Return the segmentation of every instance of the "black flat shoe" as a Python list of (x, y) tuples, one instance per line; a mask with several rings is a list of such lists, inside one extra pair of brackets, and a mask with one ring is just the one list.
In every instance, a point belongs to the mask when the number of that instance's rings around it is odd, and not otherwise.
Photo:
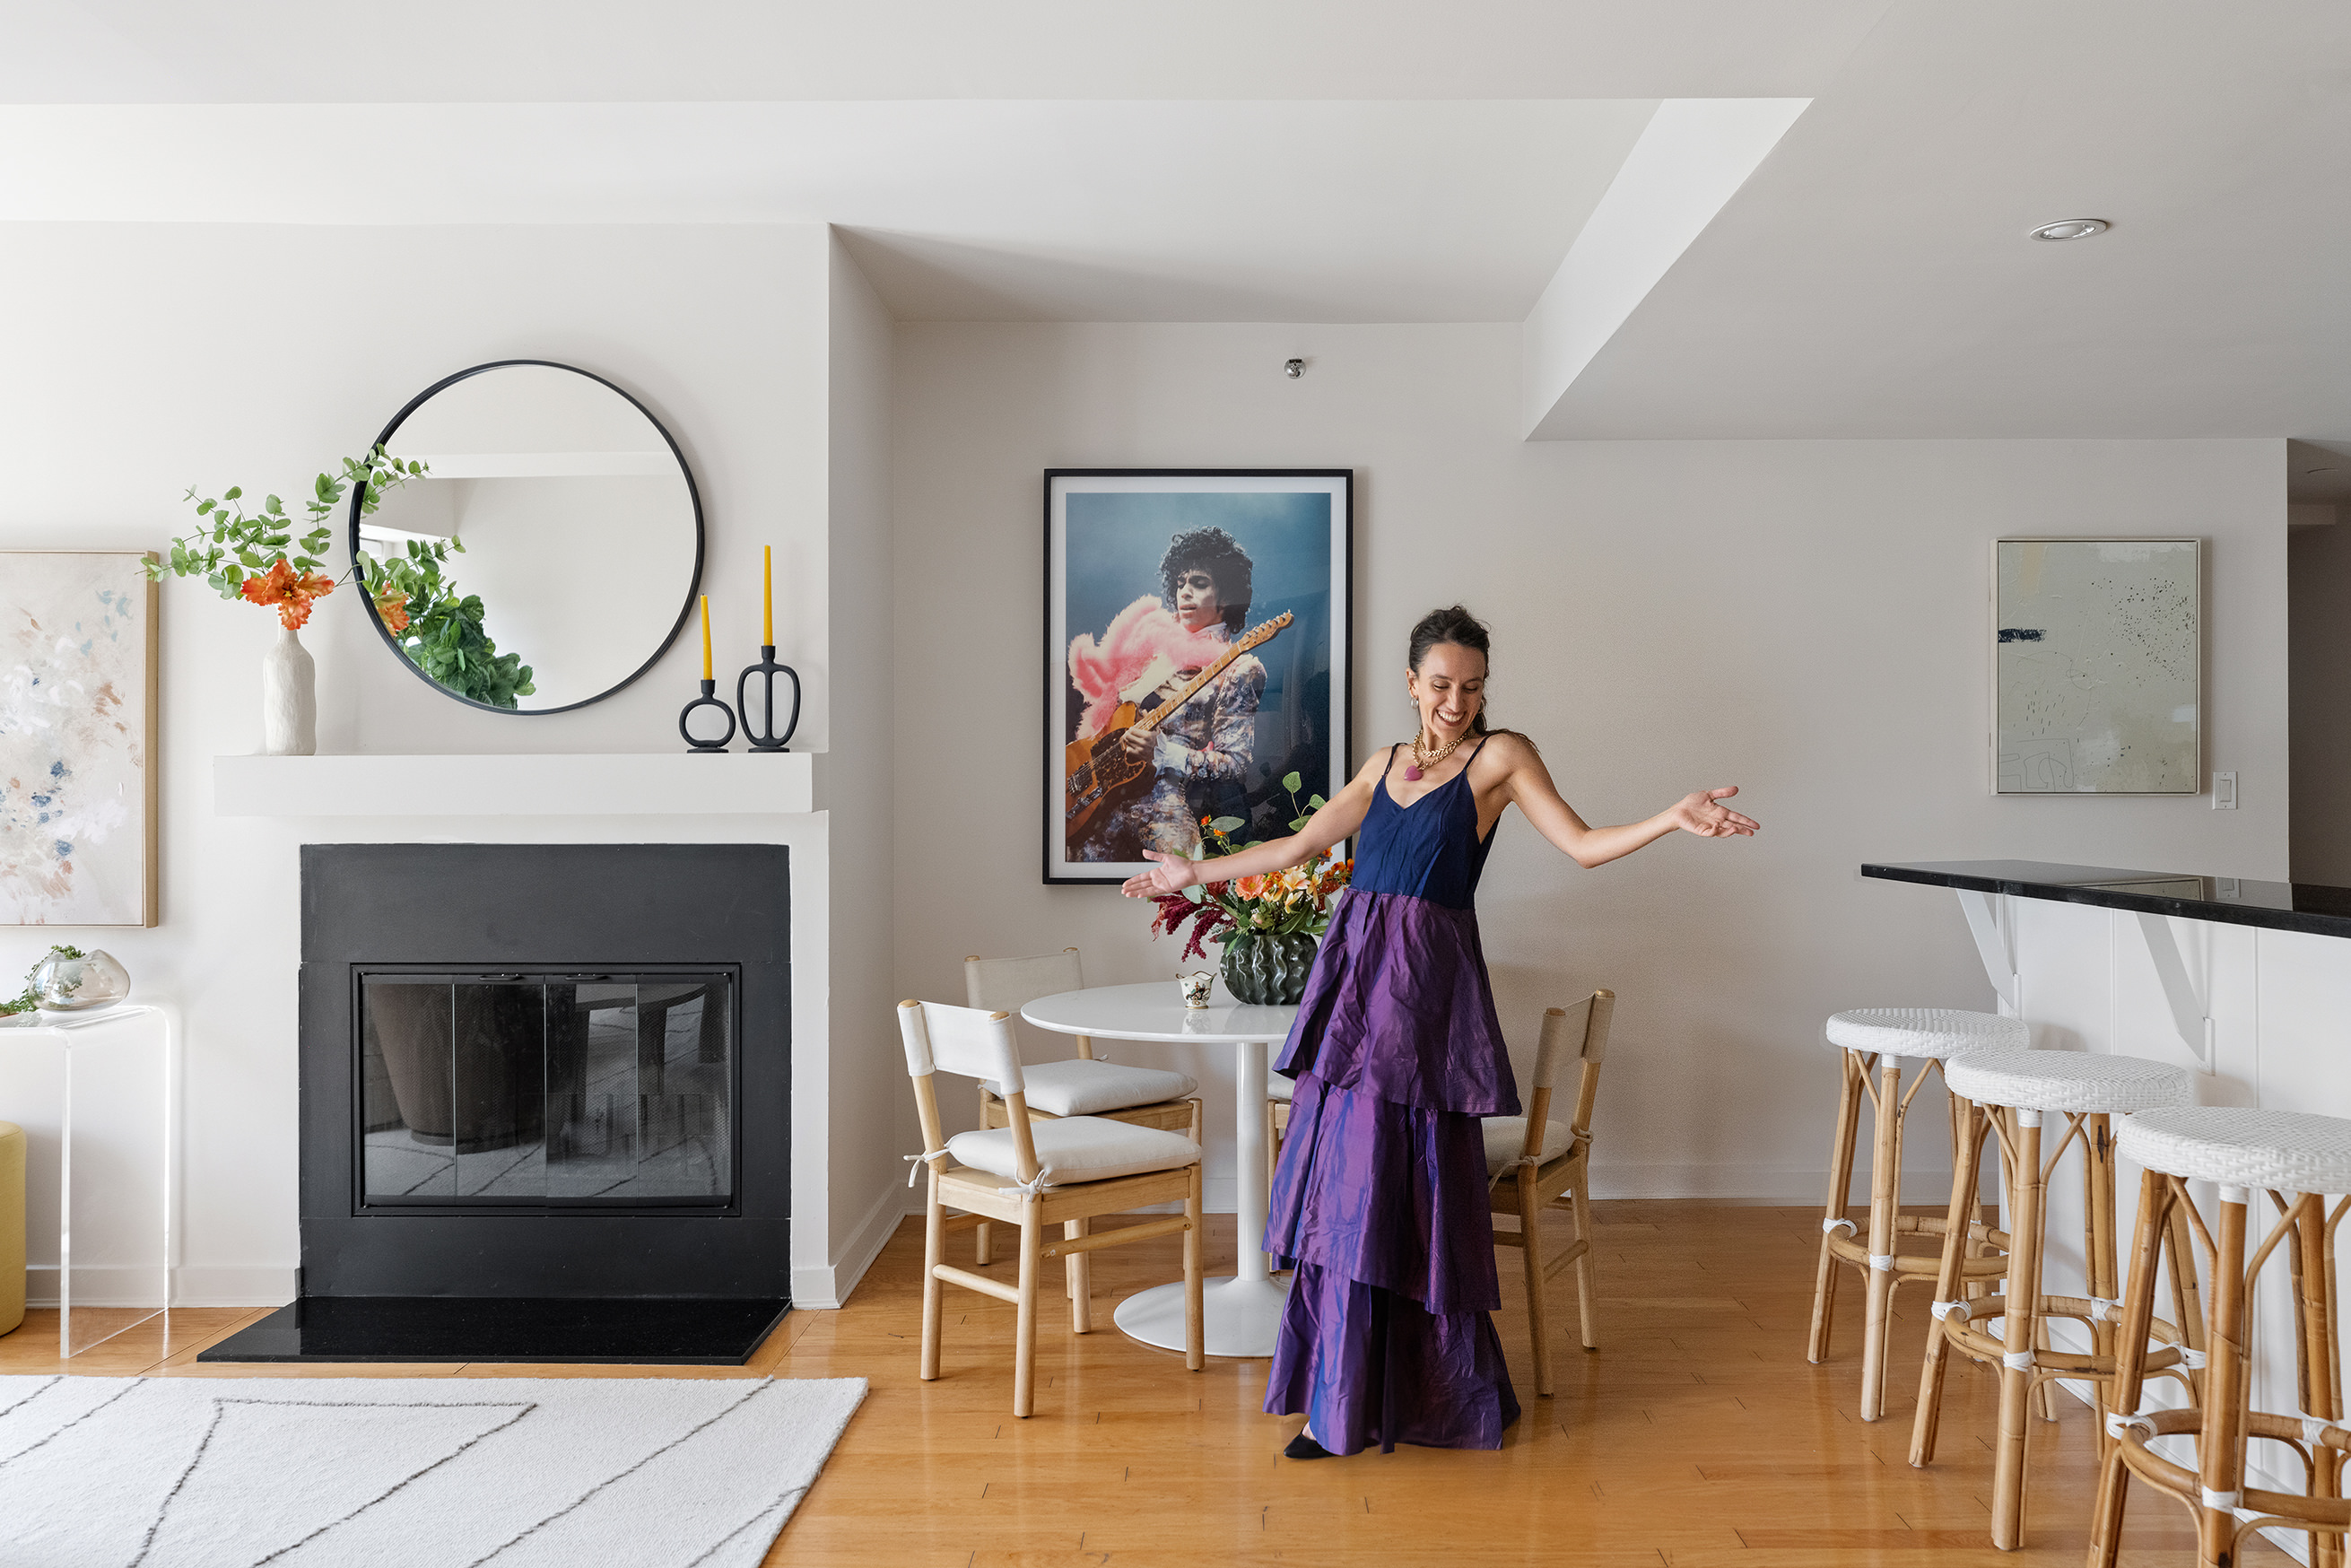
[(1302, 1432), (1289, 1443), (1283, 1451), (1284, 1457), (1293, 1459), (1314, 1459), (1334, 1456), (1306, 1434)]

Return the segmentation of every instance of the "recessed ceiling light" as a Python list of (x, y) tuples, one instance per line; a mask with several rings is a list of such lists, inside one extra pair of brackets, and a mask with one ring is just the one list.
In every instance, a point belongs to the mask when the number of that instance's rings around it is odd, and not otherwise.
[(2074, 218), (2043, 225), (2029, 232), (2031, 238), (2043, 241), (2066, 241), (2093, 236), (2106, 231), (2110, 226), (2107, 221), (2095, 218)]

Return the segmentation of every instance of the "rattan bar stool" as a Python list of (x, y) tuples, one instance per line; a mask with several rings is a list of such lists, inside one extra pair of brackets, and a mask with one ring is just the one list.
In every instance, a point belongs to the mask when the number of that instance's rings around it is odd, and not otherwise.
[[(1840, 1262), (1862, 1270), (1867, 1289), (1860, 1415), (1874, 1421), (1883, 1410), (1886, 1354), (1893, 1291), (1906, 1281), (1933, 1281), (1940, 1268), (1938, 1257), (1897, 1254), (1897, 1238), (1907, 1235), (1943, 1236), (1947, 1219), (1899, 1214), (1902, 1125), (1911, 1101), (1940, 1061), (1979, 1050), (2029, 1048), (2030, 1034), (2022, 1019), (1955, 1009), (1878, 1009), (1839, 1012), (1827, 1019), (1826, 1042), (1841, 1052), (1843, 1080), (1833, 1144), (1807, 1358), (1815, 1364), (1827, 1359)], [(1846, 1215), (1861, 1108), (1865, 1094), (1876, 1107), (1872, 1189), (1866, 1240)], [(2004, 1273), (2004, 1262), (1985, 1249), (2006, 1247), (2005, 1236), (1979, 1220), (1968, 1218), (1965, 1280), (1985, 1283)], [(1923, 1064), (1907, 1092), (1901, 1086), (1901, 1060), (1918, 1059)], [(1959, 1143), (1959, 1107), (1951, 1103), (1955, 1150)]]
[[(2116, 1564), (2127, 1485), (2134, 1477), (2188, 1505), (2198, 1521), (2199, 1563), (2208, 1568), (2235, 1564), (2238, 1542), (2248, 1530), (2268, 1526), (2310, 1531), (2311, 1562), (2327, 1568), (2343, 1563), (2351, 1508), (2341, 1494), (2346, 1448), (2351, 1448), (2335, 1329), (2337, 1297), (2334, 1239), (2351, 1197), (2327, 1207), (2325, 1196), (2351, 1193), (2351, 1121), (2329, 1116), (2246, 1108), (2188, 1107), (2134, 1115), (2120, 1128), (2120, 1152), (2145, 1168), (2116, 1377), (2116, 1414), (2105, 1425), (2116, 1440), (2105, 1458), (2089, 1559), (2094, 1568)], [(2154, 1298), (2154, 1241), (2176, 1215), (2191, 1226), (2207, 1265), (2210, 1358), (2200, 1410), (2140, 1411), (2142, 1353)], [(2286, 1249), (2292, 1273), (2299, 1411), (2290, 1416), (2251, 1409), (2249, 1351), (2253, 1289), (2262, 1263), (2281, 1246)], [(2277, 1492), (2244, 1485), (2248, 1440), (2275, 1441), (2295, 1452), (2306, 1478), (2304, 1493)], [(2280, 1217), (2246, 1260), (2248, 1211), (2258, 1190), (2266, 1190)], [(2185, 1190), (2189, 1179), (2220, 1184), (2217, 1227), (2208, 1228)], [(2197, 1467), (2192, 1470), (2156, 1455), (2146, 1445), (2156, 1437), (2191, 1437)]]
[[(2181, 1104), (2189, 1095), (2184, 1070), (2138, 1058), (2043, 1051), (1994, 1051), (1971, 1053), (1947, 1064), (1949, 1092), (1962, 1103), (1952, 1215), (1946, 1234), (1914, 1425), (1910, 1464), (1924, 1467), (1933, 1457), (1948, 1353), (1952, 1349), (2002, 1368), (1991, 1530), (1995, 1547), (2014, 1551), (2022, 1540), (2029, 1399), (2056, 1378), (2091, 1381), (2102, 1426), (2115, 1369), (2118, 1297), (2112, 1117)], [(2005, 1295), (1968, 1300), (1959, 1295), (1964, 1265), (1962, 1198), (1971, 1201), (1987, 1128), (1999, 1136), (2010, 1224)], [(2050, 1175), (2077, 1138), (2083, 1145), (2084, 1241), (2088, 1297), (2044, 1294), (2041, 1279), (2047, 1219), (2045, 1192)], [(2144, 1364), (2167, 1372), (2181, 1365), (2182, 1331), (2152, 1319), (2138, 1325)], [(2088, 1354), (2044, 1348), (2045, 1319), (2074, 1318), (2086, 1324), (2093, 1344)], [(2062, 1117), (2062, 1134), (2046, 1148), (2043, 1122)], [(1996, 1337), (1988, 1321), (1995, 1306), (2004, 1316)], [(2191, 1277), (2175, 1253), (2174, 1281)]]

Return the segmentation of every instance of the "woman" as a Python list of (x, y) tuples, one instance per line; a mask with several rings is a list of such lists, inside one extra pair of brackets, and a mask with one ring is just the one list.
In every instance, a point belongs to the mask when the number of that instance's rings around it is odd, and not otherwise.
[(1753, 834), (1760, 824), (1719, 804), (1736, 787), (1695, 792), (1645, 822), (1591, 829), (1560, 796), (1532, 744), (1513, 731), (1489, 731), (1484, 712), (1489, 635), (1458, 605), (1425, 616), (1410, 635), (1406, 686), (1421, 720), (1414, 740), (1382, 751), (1297, 834), (1207, 862), (1155, 853), (1155, 869), (1123, 884), (1135, 897), (1301, 864), (1360, 830), (1353, 882), (1326, 932), (1278, 1071), (1296, 1080), (1290, 1128), (1274, 1183), (1266, 1246), (1295, 1270), (1270, 1372), (1266, 1411), (1310, 1417), (1285, 1452), (1294, 1458), (1354, 1453), (1372, 1444), (1493, 1448), (1520, 1412), (1489, 1314), (1499, 1303), (1480, 1117), (1520, 1112), (1479, 946), (1472, 896), (1501, 812), (1515, 802), (1542, 835), (1586, 868), (1624, 856), (1677, 829), (1708, 838)]

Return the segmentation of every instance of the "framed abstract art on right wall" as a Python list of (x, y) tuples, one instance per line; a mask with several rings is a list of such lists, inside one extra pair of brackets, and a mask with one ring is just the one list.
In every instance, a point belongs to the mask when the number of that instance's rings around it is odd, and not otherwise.
[(2043, 538), (1997, 539), (1993, 563), (1993, 788), (2001, 795), (2056, 794), (2195, 795), (2200, 792), (2200, 540), (2195, 538)]

